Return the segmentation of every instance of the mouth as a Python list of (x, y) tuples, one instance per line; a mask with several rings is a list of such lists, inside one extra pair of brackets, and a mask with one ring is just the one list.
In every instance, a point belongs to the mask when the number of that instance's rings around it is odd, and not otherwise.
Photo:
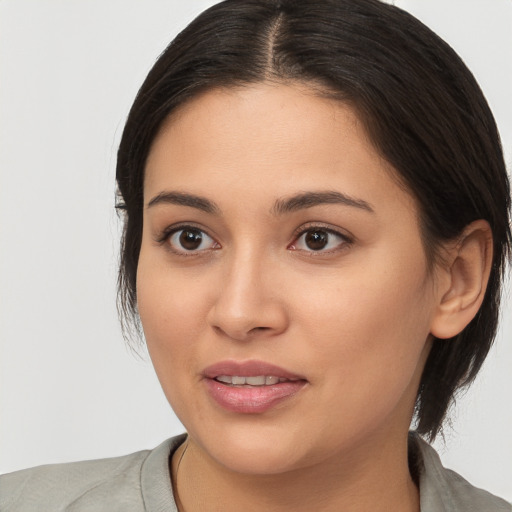
[(222, 375), (215, 377), (214, 381), (215, 380), (224, 384), (234, 386), (249, 386), (253, 387), (270, 386), (278, 384), (282, 382), (291, 382), (298, 379), (289, 379), (272, 375), (268, 376), (260, 375), (262, 376), (239, 376)]
[(214, 400), (215, 404), (228, 411), (245, 414), (263, 413), (292, 398), (307, 384), (307, 380), (303, 377), (276, 366), (259, 361), (238, 362), (234, 361), (225, 361), (208, 367), (203, 373), (204, 379), (209, 395)]

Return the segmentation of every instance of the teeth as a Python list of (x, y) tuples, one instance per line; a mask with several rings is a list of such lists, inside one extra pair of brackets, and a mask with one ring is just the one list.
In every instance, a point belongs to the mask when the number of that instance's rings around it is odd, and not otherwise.
[(250, 385), (259, 386), (264, 385), (266, 384), (266, 380), (265, 376), (254, 376), (250, 377), (246, 377), (245, 379), (245, 383)]
[(233, 385), (244, 385), (257, 386), (272, 385), (289, 380), (285, 378), (280, 378), (276, 376), (250, 376), (246, 377), (240, 376), (234, 376), (222, 375), (216, 377), (216, 380), (223, 383)]

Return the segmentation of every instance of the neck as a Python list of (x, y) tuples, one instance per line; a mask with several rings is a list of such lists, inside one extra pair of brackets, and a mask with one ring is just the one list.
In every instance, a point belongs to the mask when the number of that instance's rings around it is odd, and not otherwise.
[[(173, 485), (180, 512), (194, 512), (203, 510), (228, 512), (270, 510), (277, 512), (321, 510), (328, 512), (332, 511), (357, 512), (365, 510), (404, 512), (419, 512), (419, 493), (410, 475), (407, 460), (407, 435), (398, 443), (380, 443), (376, 439), (373, 446), (357, 447), (348, 454), (338, 454), (319, 464), (297, 469), (284, 473), (265, 475), (243, 474), (232, 471), (211, 458), (191, 438), (179, 448), (172, 458)], [(365, 458), (365, 453), (372, 455)]]

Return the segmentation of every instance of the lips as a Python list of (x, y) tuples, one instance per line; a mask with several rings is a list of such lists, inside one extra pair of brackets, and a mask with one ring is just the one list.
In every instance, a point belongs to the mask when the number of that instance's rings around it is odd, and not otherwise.
[(291, 398), (305, 386), (307, 381), (303, 376), (293, 373), (274, 365), (259, 361), (238, 362), (234, 361), (224, 361), (208, 367), (203, 371), (204, 380), (209, 394), (217, 404), (228, 411), (247, 414), (256, 413), (262, 413)]

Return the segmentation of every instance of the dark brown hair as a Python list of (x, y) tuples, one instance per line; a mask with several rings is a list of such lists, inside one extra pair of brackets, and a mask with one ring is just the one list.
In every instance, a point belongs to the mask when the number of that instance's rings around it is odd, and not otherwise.
[(301, 82), (312, 85), (322, 93), (350, 103), (361, 118), (375, 147), (395, 169), (402, 182), (416, 198), (419, 207), (425, 250), (431, 263), (441, 242), (454, 239), (474, 220), (485, 219), (493, 229), (494, 257), (490, 279), (482, 307), (471, 323), (457, 336), (449, 340), (434, 340), (423, 374), (416, 402), (417, 431), (433, 439), (439, 431), (448, 408), (457, 391), (471, 383), (481, 367), (496, 334), (502, 280), (511, 245), (510, 216), (510, 190), (497, 128), (487, 103), (473, 76), (455, 52), (441, 39), (411, 15), (396, 7), (374, 0), (227, 0), (208, 9), (183, 30), (160, 56), (141, 88), (130, 111), (118, 152), (117, 180), (124, 223), (119, 280), (119, 305), (126, 333), (130, 324), (140, 331), (137, 310), (136, 276), (142, 233), (144, 167), (151, 144), (163, 120), (182, 104), (207, 89), (248, 84), (268, 80)]

